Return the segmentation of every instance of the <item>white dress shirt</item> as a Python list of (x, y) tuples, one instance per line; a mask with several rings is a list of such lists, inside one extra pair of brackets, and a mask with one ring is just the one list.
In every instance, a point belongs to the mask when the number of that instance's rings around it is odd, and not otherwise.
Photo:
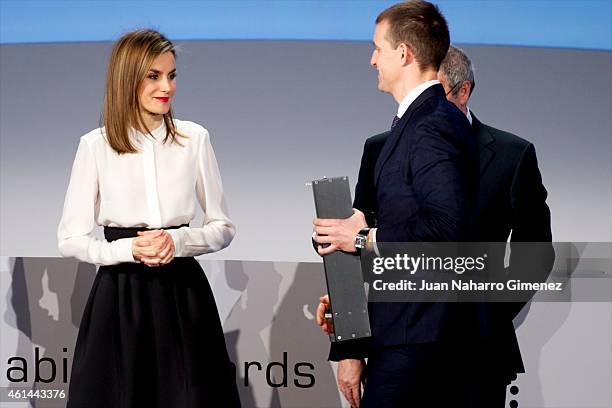
[(432, 86), (441, 82), (438, 80), (431, 80), (423, 83), (414, 88), (406, 95), (398, 106), (397, 117), (401, 119), (404, 114), (408, 109), (413, 102), (427, 89)]
[(153, 138), (131, 129), (130, 136), (138, 149), (138, 153), (117, 154), (110, 146), (103, 135), (103, 128), (96, 129), (81, 137), (65, 199), (62, 217), (58, 229), (58, 244), (61, 255), (75, 257), (83, 261), (100, 265), (110, 265), (125, 262), (135, 262), (132, 253), (132, 237), (109, 242), (90, 236), (95, 224), (113, 227), (142, 227), (156, 229), (187, 224), (195, 217), (195, 196), (204, 212), (204, 222), (200, 228), (184, 227), (167, 231), (174, 241), (175, 257), (195, 256), (220, 250), (228, 245), (234, 237), (235, 228), (228, 216), (217, 162), (211, 145), (208, 131), (198, 124), (188, 121), (174, 120), (178, 132), (186, 137), (176, 136), (181, 145), (163, 141), (166, 133), (165, 124), (152, 131)]
[(473, 123), (473, 119), (471, 114), (470, 111), (469, 107), (466, 106), (466, 116), (471, 126)]

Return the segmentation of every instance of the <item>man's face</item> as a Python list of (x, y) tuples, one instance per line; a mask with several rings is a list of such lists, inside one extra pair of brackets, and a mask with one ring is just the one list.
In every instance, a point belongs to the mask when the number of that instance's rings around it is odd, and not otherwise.
[(370, 64), (378, 69), (378, 90), (385, 92), (392, 93), (401, 76), (402, 61), (401, 50), (399, 48), (394, 48), (387, 38), (389, 28), (389, 24), (386, 20), (376, 24), (373, 41), (374, 43), (374, 50), (371, 57)]

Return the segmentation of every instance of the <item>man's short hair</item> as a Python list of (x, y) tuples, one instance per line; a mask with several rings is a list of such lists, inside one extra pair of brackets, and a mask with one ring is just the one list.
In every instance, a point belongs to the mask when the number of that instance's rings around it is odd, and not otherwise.
[(467, 80), (470, 84), (470, 96), (475, 87), (474, 69), (471, 61), (464, 51), (457, 47), (451, 45), (440, 67), (440, 72), (444, 77), (448, 83), (447, 85), (452, 88), (452, 93), (456, 94), (461, 86), (457, 86)]
[(410, 47), (421, 70), (432, 68), (437, 71), (447, 52), (450, 42), (450, 37), (447, 23), (437, 6), (422, 0), (415, 0), (393, 5), (379, 14), (376, 20), (376, 25), (386, 20), (390, 26), (387, 38), (395, 49), (402, 43)]

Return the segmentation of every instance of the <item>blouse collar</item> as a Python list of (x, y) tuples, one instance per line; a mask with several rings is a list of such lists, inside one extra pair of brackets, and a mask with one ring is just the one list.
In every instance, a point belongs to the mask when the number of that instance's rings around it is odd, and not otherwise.
[(130, 129), (131, 133), (135, 136), (135, 139), (139, 141), (146, 140), (152, 138), (157, 141), (162, 140), (166, 135), (166, 128), (165, 121), (162, 120), (161, 125), (156, 128), (151, 130), (150, 134), (141, 132), (133, 128)]

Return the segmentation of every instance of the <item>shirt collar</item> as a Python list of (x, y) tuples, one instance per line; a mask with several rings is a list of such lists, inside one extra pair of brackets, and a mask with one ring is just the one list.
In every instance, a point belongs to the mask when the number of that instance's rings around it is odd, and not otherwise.
[(470, 124), (471, 126), (473, 122), (473, 120), (469, 107), (466, 107), (467, 110), (466, 115), (467, 118)]
[(162, 122), (160, 126), (156, 128), (151, 130), (151, 135), (157, 140), (159, 140), (165, 136), (166, 130), (165, 122), (163, 119)]
[(146, 140), (151, 138), (151, 135), (154, 140), (158, 141), (162, 139), (166, 136), (166, 128), (165, 123), (166, 122), (162, 121), (161, 125), (156, 128), (151, 130), (150, 133), (143, 133), (131, 127), (131, 132), (135, 136), (137, 140)]
[(397, 113), (397, 117), (401, 119), (403, 115), (408, 109), (413, 102), (427, 89), (432, 86), (441, 83), (437, 80), (430, 80), (419, 85), (410, 91), (404, 98), (399, 105)]

